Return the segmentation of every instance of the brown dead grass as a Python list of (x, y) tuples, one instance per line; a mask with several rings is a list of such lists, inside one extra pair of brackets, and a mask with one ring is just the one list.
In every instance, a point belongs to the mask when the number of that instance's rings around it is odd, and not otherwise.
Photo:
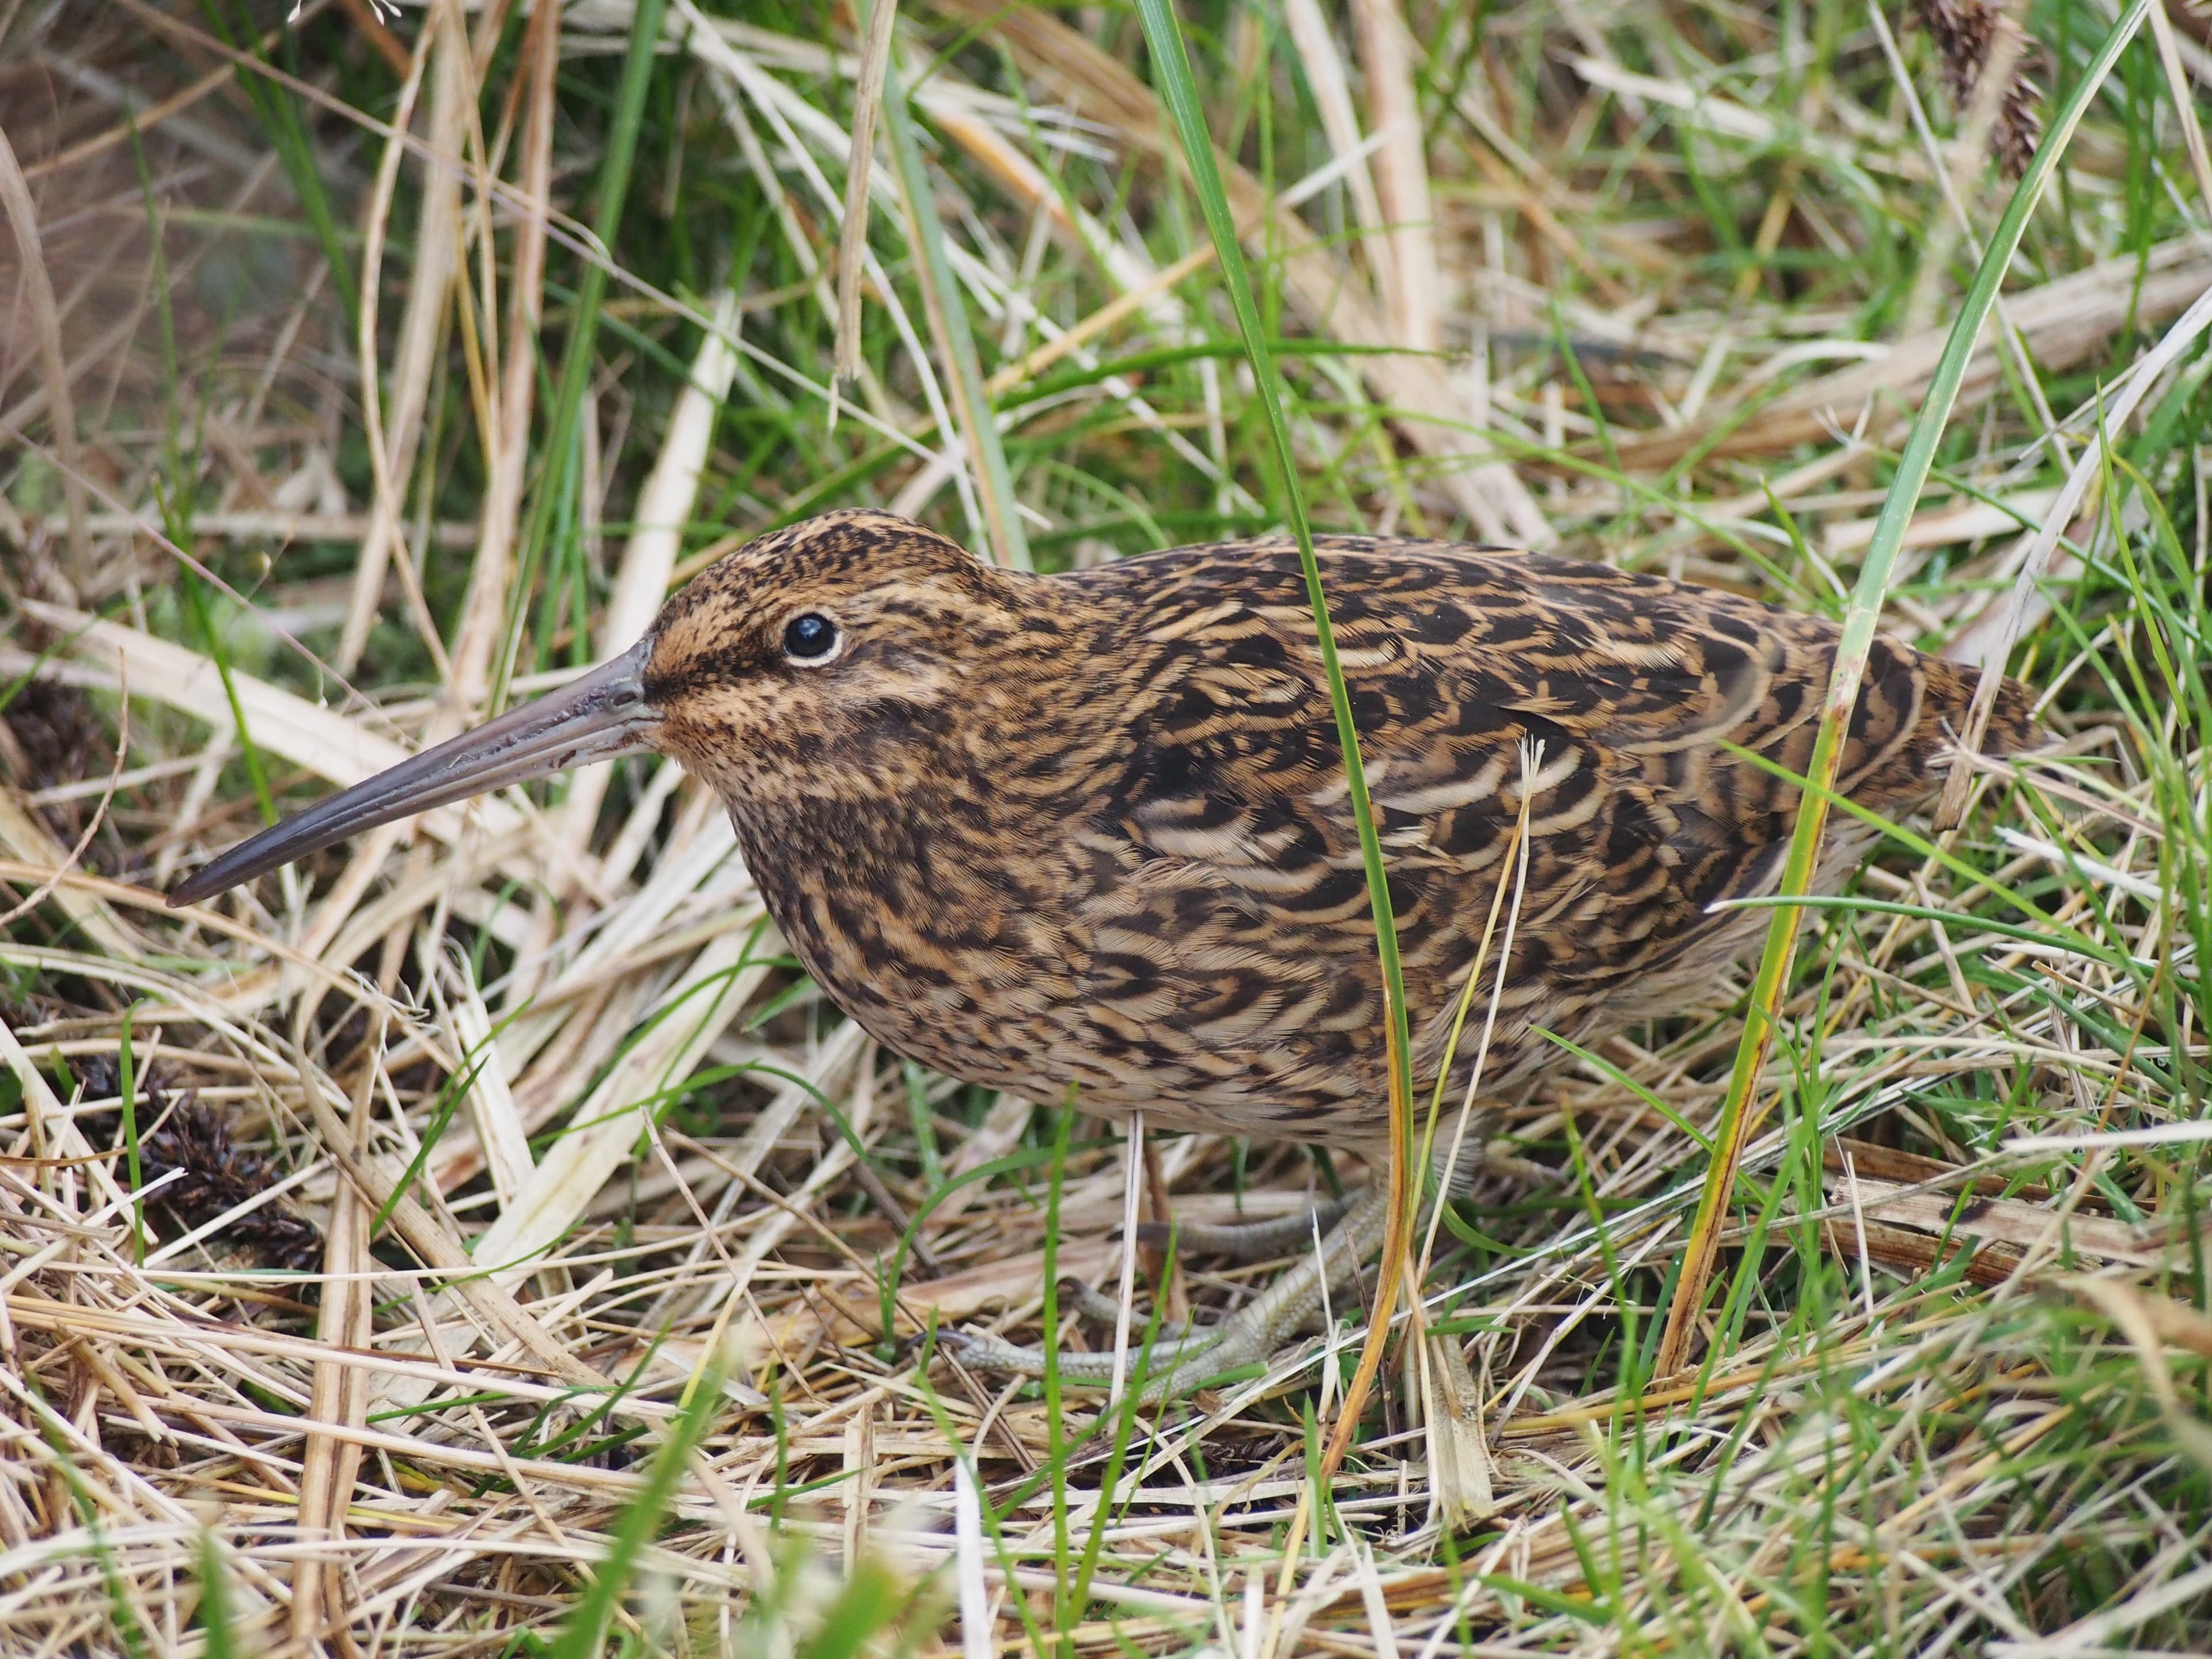
[[(2202, 729), (2181, 692), (2130, 705), (2099, 669), (2153, 661), (2144, 600), (2001, 599), (2114, 385), (2212, 281), (2194, 118), (2163, 108), (2140, 202), (2120, 122), (2100, 112), (1969, 381), (1941, 492), (1923, 504), (1893, 619), (1970, 659), (2016, 655), (2089, 760), (2071, 781), (1976, 781), (1978, 805), (1948, 850), (1986, 884), (1901, 851), (1864, 891), (1906, 909), (1842, 920), (1790, 1007), (1729, 1247), (1743, 1302), (1705, 1331), (1695, 1384), (1651, 1381), (1646, 1345), (1737, 1030), (1717, 985), (1710, 1012), (1568, 1062), (1513, 1116), (1553, 1187), (1486, 1188), (1425, 1288), (1473, 1392), (1395, 1384), (1300, 1555), (1283, 1540), (1351, 1327), (1192, 1407), (1146, 1413), (1109, 1503), (1080, 1398), (964, 1374), (912, 1340), (933, 1317), (1035, 1339), (1048, 1267), (1110, 1286), (1122, 1277), (1123, 1149), (1080, 1124), (1047, 1239), (1048, 1114), (908, 1073), (794, 977), (715, 802), (669, 770), (429, 815), (216, 906), (172, 915), (158, 893), (178, 869), (258, 823), (240, 724), (281, 801), (352, 782), (482, 709), (498, 666), (629, 11), (308, 8), (282, 80), (144, 0), (0, 9), (0, 118), (23, 211), (0, 281), (0, 1648), (11, 1655), (218, 1650), (196, 1622), (210, 1529), (235, 1650), (416, 1655), (535, 1650), (620, 1537), (651, 1452), (726, 1349), (739, 1358), (641, 1559), (615, 1637), (638, 1649), (815, 1651), (844, 1567), (884, 1563), (897, 1589), (861, 1619), (873, 1649), (1428, 1654), (1808, 1645), (1823, 1628), (1881, 1651), (2045, 1637), (2187, 1644), (2205, 1626), (2197, 1165)], [(1864, 544), (1961, 268), (1934, 270), (1926, 315), (1875, 291), (1911, 284), (1869, 216), (1955, 240), (1995, 218), (2000, 186), (1917, 126), (1872, 35), (1815, 94), (1770, 18), (1726, 9), (1310, 1), (1206, 14), (1233, 205), (1280, 288), (1283, 333), (1390, 350), (1301, 361), (1301, 439), (1324, 519), (1582, 552), (1822, 605)], [(894, 166), (867, 187), (879, 208), (838, 434), (828, 434), (855, 20), (670, 10), (635, 234), (583, 394), (572, 543), (588, 612), (521, 609), (518, 691), (628, 642), (673, 581), (789, 512), (868, 500), (932, 517), (960, 534), (988, 519), (988, 481), (945, 446), (955, 418), (943, 319), (917, 301)], [(1050, 556), (1103, 557), (1170, 508), (1209, 532), (1265, 517), (1231, 360), (1139, 365), (1020, 402), (1044, 377), (1222, 337), (1203, 246), (1178, 242), (1165, 128), (1144, 78), (1133, 18), (984, 1), (908, 8), (896, 48), (932, 149), (948, 250)], [(193, 1109), (264, 1162), (209, 1212), (133, 1200), (117, 1095), (126, 1032), (139, 1112)], [(1158, 1179), (1186, 1221), (1299, 1208), (1325, 1176), (1298, 1150), (1163, 1140)], [(370, 307), (350, 319), (243, 73), (294, 98), (334, 210), (341, 265)], [(678, 294), (678, 216), (743, 200), (756, 263)], [(2188, 416), (2138, 459), (2197, 545), (2204, 489)], [(2053, 568), (2144, 531), (2146, 496), (2095, 488)], [(878, 1275), (940, 1182), (1026, 1152), (928, 1214), (884, 1328)], [(1184, 1265), (1165, 1294), (1231, 1306), (1280, 1266)], [(1692, 171), (1762, 181), (1724, 235)], [(220, 667), (181, 599), (179, 571), (209, 574)], [(308, 1271), (272, 1261), (268, 1218), (312, 1223)], [(2197, 23), (2160, 34), (2160, 64), (2199, 75)], [(2131, 436), (2199, 359), (2192, 348), (2146, 386)], [(988, 1539), (960, 1522), (963, 1478), (994, 1507)], [(1910, 37), (1919, 94), (1942, 124), (1938, 75)], [(1090, 1599), (1060, 1597), (1096, 1527)]]

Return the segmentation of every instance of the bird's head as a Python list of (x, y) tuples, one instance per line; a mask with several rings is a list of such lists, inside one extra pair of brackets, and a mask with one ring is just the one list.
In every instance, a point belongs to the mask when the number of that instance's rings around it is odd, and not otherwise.
[(896, 788), (902, 772), (928, 766), (934, 742), (951, 731), (963, 684), (981, 662), (1041, 648), (1006, 579), (939, 534), (886, 513), (842, 511), (763, 537), (713, 567), (669, 602), (643, 640), (568, 685), (360, 783), (233, 848), (172, 890), (172, 905), (195, 902), (366, 830), (461, 799), (599, 760), (651, 750), (675, 758), (740, 810), (750, 801)]

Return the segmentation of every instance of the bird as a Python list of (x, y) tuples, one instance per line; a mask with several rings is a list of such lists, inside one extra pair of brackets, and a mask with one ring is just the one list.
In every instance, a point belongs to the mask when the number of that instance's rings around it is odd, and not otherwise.
[[(672, 759), (719, 794), (770, 915), (805, 969), (843, 1012), (891, 1051), (964, 1082), (1106, 1117), (1366, 1152), (1387, 1142), (1390, 1106), (1383, 983), (1357, 824), (1298, 547), (1282, 534), (1174, 549), (1048, 575), (993, 567), (935, 531), (879, 510), (840, 510), (763, 534), (697, 576), (633, 647), (557, 690), (349, 789), (222, 855), (175, 889), (171, 903), (193, 903), (368, 827), (591, 761), (650, 750)], [(1722, 590), (1550, 554), (1395, 537), (1316, 535), (1314, 547), (1382, 846), (1403, 972), (1416, 1097), (1468, 1085), (1478, 1047), (1452, 1034), (1508, 860), (1524, 865), (1480, 1080), (1486, 1100), (1510, 1100), (1577, 1045), (1697, 1006), (1765, 937), (1767, 912), (1730, 903), (1775, 890), (1840, 640), (1839, 625)], [(1835, 776), (1838, 793), (1884, 817), (1907, 814), (1939, 788), (1966, 724), (1976, 678), (1959, 665), (1884, 635), (1874, 641)], [(2003, 682), (1980, 749), (2002, 759), (2043, 744), (2027, 689)], [(1814, 889), (1841, 884), (1876, 834), (1856, 820), (1831, 828)], [(1271, 1344), (1294, 1311), (1278, 1308), (1243, 1331), (1243, 1352)], [(1353, 1249), (1376, 1231), (1373, 1195), (1341, 1222)]]

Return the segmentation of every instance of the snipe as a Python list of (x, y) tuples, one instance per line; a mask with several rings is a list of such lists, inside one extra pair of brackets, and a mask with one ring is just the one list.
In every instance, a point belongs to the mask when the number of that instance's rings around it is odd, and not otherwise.
[[(566, 688), (370, 780), (237, 847), (179, 886), (172, 902), (195, 902), (372, 825), (586, 762), (650, 748), (678, 761), (720, 794), (770, 912), (809, 972), (847, 1012), (890, 1048), (959, 1079), (1022, 1096), (1189, 1127), (1374, 1148), (1388, 1133), (1382, 996), (1367, 896), (1336, 737), (1294, 547), (1280, 538), (1182, 549), (1051, 578), (994, 570), (939, 534), (881, 512), (839, 512), (766, 536), (711, 568), (670, 603), (644, 641)], [(1522, 805), (1524, 749), (1538, 757), (1529, 795), (1529, 865), (1484, 1089), (1510, 1097), (1555, 1052), (1534, 1027), (1587, 1042), (1694, 1001), (1765, 933), (1765, 913), (1713, 908), (1774, 887), (1796, 809), (1796, 790), (1723, 744), (1805, 771), (1838, 630), (1726, 592), (1555, 557), (1412, 540), (1321, 538), (1326, 585), (1388, 856), (1423, 1098), (1431, 1085)], [(1887, 640), (1875, 645), (1838, 775), (1842, 794), (1893, 816), (1934, 790), (1974, 688), (1960, 668)], [(2025, 690), (2008, 683), (1984, 746), (2002, 757), (2037, 742)], [(1832, 830), (1821, 881), (1832, 886), (1868, 843), (1856, 828)], [(1279, 1334), (1280, 1310), (1242, 1328), (1244, 1349)], [(1371, 1200), (1343, 1224), (1372, 1231)]]

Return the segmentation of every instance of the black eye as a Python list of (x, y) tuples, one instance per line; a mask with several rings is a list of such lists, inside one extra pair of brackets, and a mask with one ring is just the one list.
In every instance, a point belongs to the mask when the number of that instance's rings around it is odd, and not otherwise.
[(785, 653), (792, 660), (819, 662), (835, 653), (842, 640), (836, 624), (820, 614), (809, 612), (793, 618), (785, 628), (783, 641)]

